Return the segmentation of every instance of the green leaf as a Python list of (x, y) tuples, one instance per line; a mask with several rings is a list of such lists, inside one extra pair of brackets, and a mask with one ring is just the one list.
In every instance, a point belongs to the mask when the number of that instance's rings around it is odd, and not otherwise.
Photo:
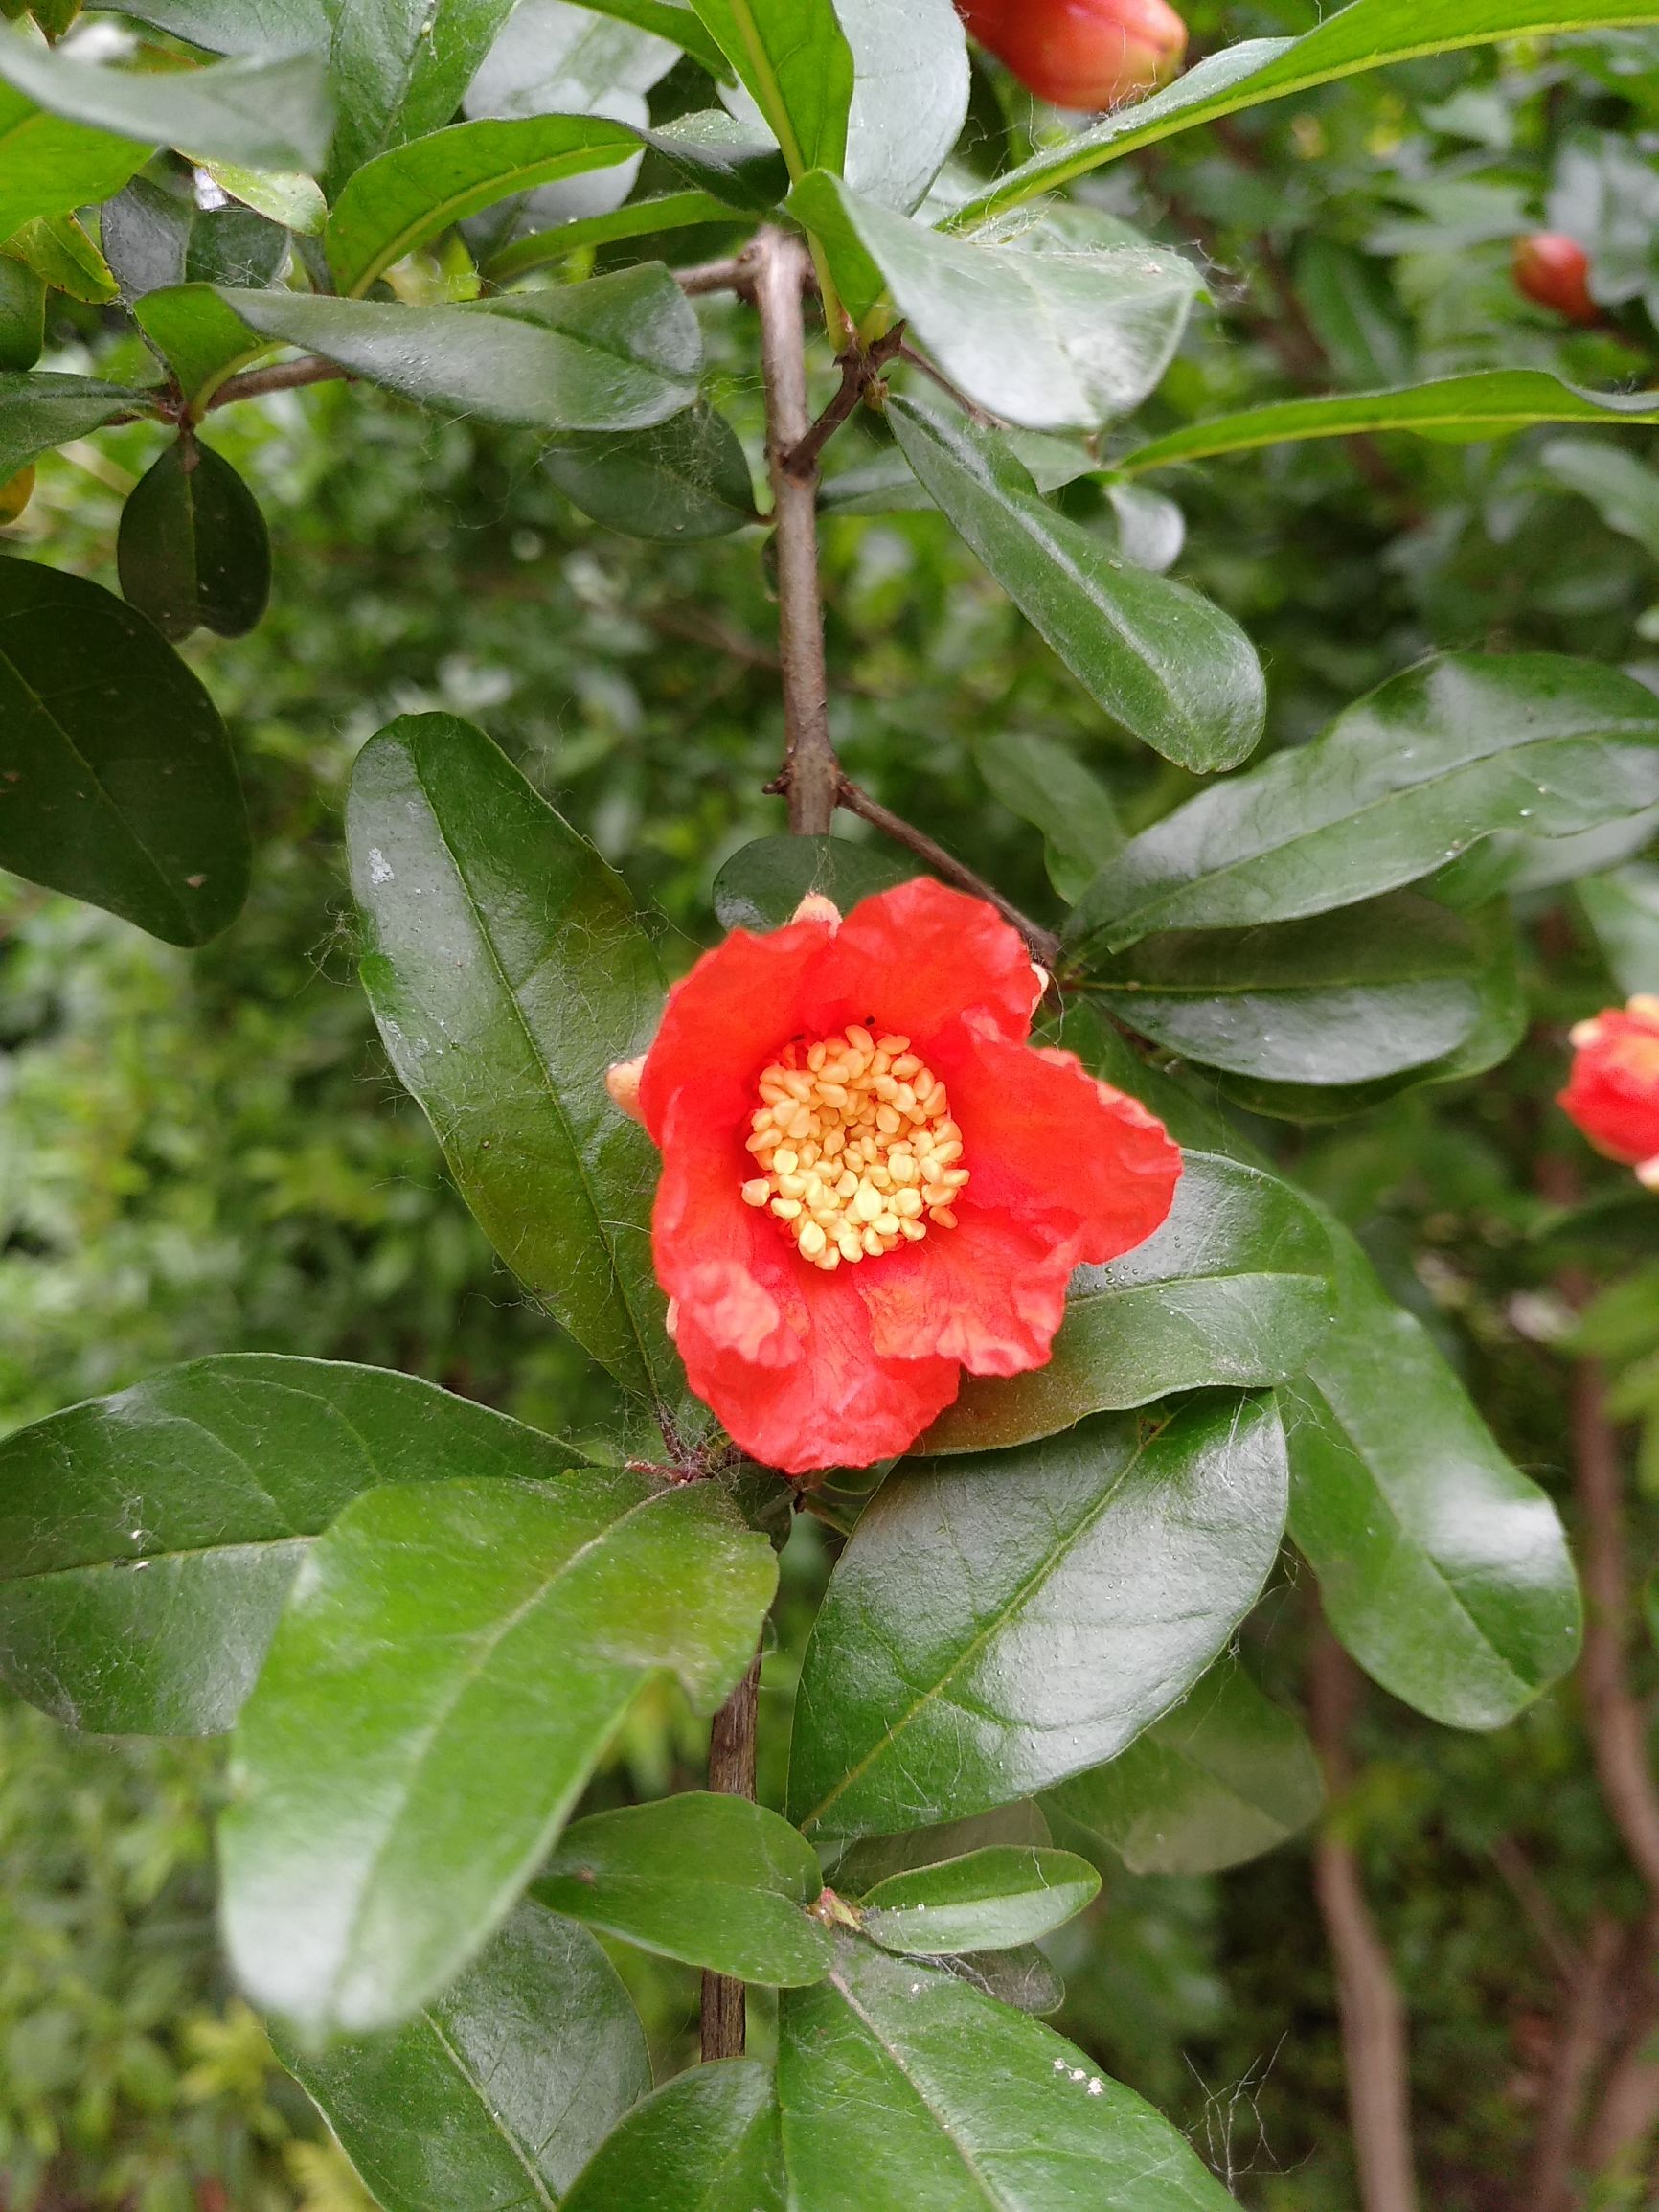
[(232, 163), (209, 161), (195, 165), (230, 197), (293, 233), (306, 237), (321, 237), (327, 223), (328, 204), (317, 183), (304, 172), (253, 170)]
[(818, 168), (840, 171), (846, 154), (849, 112), (854, 84), (852, 55), (830, 0), (693, 0), (694, 10), (759, 106), (777, 138), (793, 178)]
[(1364, 1668), (1398, 1698), (1446, 1725), (1482, 1729), (1504, 1724), (1574, 1663), (1580, 1632), (1579, 1593), (1561, 1524), (1548, 1497), (1506, 1459), (1420, 1323), (1388, 1301), (1357, 1243), (1334, 1225), (1341, 1301), (1338, 1322), (1286, 1396), (1292, 1479), (1290, 1531), (1320, 1580), (1321, 1598), (1333, 1630)]
[(104, 257), (72, 215), (36, 217), (22, 226), (6, 240), (0, 254), (28, 266), (51, 287), (85, 304), (102, 305), (114, 299), (119, 287)]
[(197, 213), (193, 194), (181, 179), (163, 183), (141, 173), (101, 210), (100, 226), (102, 246), (128, 305), (148, 292), (183, 283), (191, 231)]
[(231, 290), (219, 295), (248, 327), (265, 338), (302, 346), (422, 404), (556, 430), (626, 430), (647, 427), (693, 404), (702, 344), (693, 310), (661, 263), (649, 263), (566, 287), (515, 294), (467, 305), (420, 308), (278, 292)]
[(993, 1845), (925, 1868), (894, 1875), (859, 1900), (864, 1933), (884, 1950), (901, 1954), (929, 1956), (1015, 1948), (1037, 1940), (1081, 1913), (1100, 1892), (1100, 1876), (1087, 1861), (1064, 1851)]
[(897, 10), (886, 0), (835, 0), (835, 11), (853, 56), (854, 80), (848, 125), (845, 171), (852, 191), (906, 214), (918, 206), (957, 142), (966, 116), (970, 79), (963, 23), (950, 0), (911, 0)]
[(934, 416), (897, 399), (887, 409), (896, 436), (917, 476), (999, 583), (1105, 712), (1166, 757), (1201, 773), (1234, 765), (1255, 749), (1264, 724), (1266, 689), (1251, 642), (1230, 617), (1185, 586), (1124, 561), (1097, 537), (1042, 503), (1027, 472), (993, 434)]
[(895, 1834), (872, 1836), (843, 1845), (828, 1840), (819, 1847), (841, 1895), (858, 1898), (894, 1875), (928, 1867), (991, 1847), (1050, 1848), (1053, 1839), (1045, 1814), (1034, 1799), (1020, 1799), (961, 1820)]
[(1355, 0), (1299, 39), (1253, 39), (1209, 57), (1162, 92), (1115, 112), (1089, 129), (1038, 153), (954, 214), (952, 227), (971, 228), (994, 214), (1067, 183), (1102, 163), (1213, 119), (1363, 71), (1472, 45), (1605, 26), (1659, 23), (1659, 0)]
[(1010, 1379), (964, 1377), (959, 1396), (925, 1434), (920, 1448), (931, 1454), (993, 1451), (1056, 1434), (1096, 1412), (1135, 1408), (1175, 1390), (1277, 1383), (1298, 1374), (1333, 1317), (1335, 1296), (1329, 1242), (1315, 1213), (1289, 1185), (1264, 1171), (1214, 1153), (1188, 1149), (1170, 1215), (1154, 1236), (1115, 1263), (1078, 1269), (1069, 1288), (1066, 1313), (1048, 1365)]
[(761, 934), (785, 925), (808, 891), (822, 893), (846, 913), (862, 899), (914, 878), (921, 871), (913, 857), (884, 844), (857, 842), (839, 836), (811, 837), (784, 834), (754, 840), (723, 862), (712, 890), (716, 915), (724, 930), (742, 928)]
[(191, 44), (216, 54), (254, 56), (327, 50), (331, 33), (336, 0), (236, 0), (235, 7), (227, 7), (222, 0), (141, 0), (122, 11), (137, 21), (162, 29)]
[(549, 230), (531, 233), (512, 240), (488, 259), (484, 272), (491, 283), (503, 285), (534, 269), (564, 259), (577, 252), (625, 238), (649, 237), (678, 229), (733, 220), (730, 208), (704, 191), (688, 191), (635, 200), (602, 215), (578, 218)]
[(638, 2017), (617, 1973), (592, 1935), (526, 1901), (460, 1979), (400, 2029), (385, 2036), (307, 2051), (278, 2031), (277, 2054), (311, 2096), (383, 2212), (457, 2212), (458, 2207), (516, 2207), (547, 2212), (561, 2201), (583, 2164), (650, 2087), (649, 2056)]
[(1120, 950), (1155, 929), (1239, 927), (1327, 911), (1422, 878), (1493, 832), (1512, 831), (1542, 837), (1566, 836), (1659, 801), (1659, 699), (1621, 672), (1563, 656), (1451, 654), (1398, 675), (1346, 711), (1323, 736), (1201, 793), (1135, 839), (1103, 870), (1074, 911), (1064, 934), (1083, 953)]
[(1188, 1689), (1215, 1657), (1257, 1595), (1279, 1549), (1286, 1485), (1284, 1440), (1271, 1400), (1216, 1396), (1193, 1401), (1162, 1423), (1111, 1415), (1010, 1453), (902, 1467), (877, 1492), (838, 1562), (807, 1651), (796, 1714), (789, 1789), (792, 1815), (826, 1837), (887, 1832), (966, 1814), (1033, 1791), (1113, 1755)]
[(785, 2212), (779, 2117), (771, 2076), (752, 2060), (700, 2064), (680, 2075), (631, 2112), (594, 2157), (563, 2202), (567, 2212)]
[(189, 284), (262, 288), (274, 283), (288, 257), (290, 241), (284, 229), (248, 208), (233, 204), (200, 213), (192, 228), (185, 272)]
[(224, 724), (198, 680), (143, 617), (95, 583), (27, 561), (0, 558), (0, 866), (114, 912), (169, 943), (195, 946), (217, 935), (237, 916), (246, 895), (250, 862), (248, 832), (235, 762)]
[(223, 636), (240, 636), (257, 626), (268, 603), (271, 580), (270, 541), (258, 501), (230, 464), (205, 445), (177, 441), (169, 445), (130, 494), (123, 511), (116, 554), (124, 597), (170, 639), (180, 639), (202, 626)]
[(1607, 527), (1637, 541), (1654, 559), (1659, 559), (1659, 474), (1630, 452), (1601, 439), (1562, 438), (1547, 444), (1539, 456), (1540, 465), (1556, 482), (1588, 499)]
[(358, 755), (346, 819), (353, 884), (370, 934), (363, 979), (394, 1067), (431, 1119), (463, 1194), (506, 1261), (577, 1339), (634, 1392), (670, 1399), (680, 1384), (649, 1261), (648, 1227), (658, 1159), (643, 1129), (612, 1107), (603, 1084), (608, 1066), (644, 1049), (660, 1012), (660, 973), (625, 885), (476, 727), (441, 714), (396, 720)]
[(1137, 476), (1152, 469), (1289, 442), (1401, 430), (1430, 436), (1454, 431), (1474, 437), (1506, 435), (1539, 423), (1583, 422), (1604, 425), (1659, 422), (1653, 395), (1643, 393), (1594, 393), (1570, 384), (1543, 371), (1528, 369), (1480, 372), (1388, 391), (1339, 395), (1272, 403), (1192, 424), (1134, 449), (1114, 465), (1119, 475)]
[(514, 0), (357, 0), (330, 12), (333, 19), (328, 77), (339, 115), (325, 182), (331, 202), (354, 171), (387, 149), (434, 131), (450, 122), (478, 68), (511, 12)]
[(718, 80), (730, 82), (734, 74), (720, 48), (686, 0), (579, 0), (589, 11), (618, 20), (679, 46)]
[(385, 152), (356, 171), (338, 196), (325, 233), (329, 262), (339, 291), (358, 297), (391, 265), (453, 224), (518, 192), (630, 159), (639, 151), (638, 136), (623, 125), (595, 115), (550, 115), (510, 120), (485, 119), (455, 125)]
[(1097, 2072), (1087, 2056), (1049, 2029), (949, 1976), (847, 1937), (839, 1940), (836, 1973), (810, 1991), (789, 1993), (781, 2003), (779, 2088), (791, 2202), (798, 2212), (847, 2212), (850, 2157), (855, 2159), (858, 2212), (1073, 2212), (1086, 2206), (1120, 2212), (1223, 2212), (1234, 2203), (1175, 2131), (1134, 2093)]
[[(1136, 407), (1162, 379), (1203, 283), (1197, 268), (1177, 254), (1144, 243), (1097, 242), (1101, 219), (1088, 209), (1058, 209), (1011, 245), (956, 239), (859, 195), (833, 176), (819, 172), (807, 177), (789, 195), (788, 210), (824, 241), (852, 312), (864, 315), (884, 290), (943, 374), (969, 398), (1006, 421), (1038, 430), (1095, 429)], [(1010, 330), (1021, 333), (1017, 346), (1006, 342)]]
[(586, 1818), (568, 1829), (534, 1892), (553, 1909), (656, 1952), (747, 1981), (781, 1987), (814, 1980), (828, 1971), (831, 1951), (827, 1930), (804, 1909), (820, 1896), (822, 1881), (815, 1853), (795, 1829), (773, 1813), (733, 1796), (691, 1792)]
[(1414, 335), (1410, 320), (1403, 310), (1388, 266), (1372, 255), (1315, 232), (1305, 233), (1295, 261), (1295, 289), (1313, 332), (1342, 383), (1364, 390), (1402, 383), (1411, 376), (1414, 365)]
[(974, 758), (993, 794), (1011, 810), (1042, 831), (1049, 877), (1060, 898), (1073, 900), (1125, 841), (1110, 791), (1065, 745), (1026, 733), (998, 731), (979, 741)]
[(318, 57), (306, 54), (216, 63), (200, 69), (142, 72), (95, 66), (13, 34), (0, 36), (0, 80), (51, 115), (144, 144), (147, 148), (165, 146), (258, 169), (315, 171), (328, 147), (331, 119), (323, 66)]
[(700, 401), (666, 422), (644, 431), (576, 433), (553, 442), (542, 453), (542, 464), (551, 479), (578, 508), (601, 523), (635, 537), (684, 543), (726, 535), (758, 520), (748, 462), (735, 431), (723, 416)]
[(1620, 991), (1627, 997), (1640, 992), (1659, 992), (1659, 868), (1649, 864), (1632, 864), (1602, 876), (1591, 878), (1578, 885), (1577, 896)]
[(746, 1529), (713, 1484), (663, 1489), (630, 1471), (584, 1470), (553, 1480), (390, 1484), (358, 1496), (316, 1543), (292, 1589), (258, 1684), (238, 1722), (234, 1803), (220, 1829), (226, 1936), (233, 1963), (255, 2003), (288, 2019), (305, 2041), (397, 2026), (450, 1981), (501, 1922), (551, 1845), (599, 1757), (641, 1689), (670, 1673), (697, 1711), (712, 1714), (745, 1672), (777, 1581), (770, 1542)]
[(1153, 1723), (1116, 1759), (1047, 1791), (1045, 1802), (1063, 1821), (1116, 1854), (1132, 1873), (1194, 1875), (1216, 1872), (1259, 1857), (1313, 1821), (1324, 1800), (1319, 1764), (1299, 1722), (1261, 1694), (1239, 1661), (1229, 1653), (1218, 1661), (1175, 1709)]
[(287, 1589), (310, 1543), (352, 1498), (377, 1484), (494, 1475), (547, 1478), (580, 1457), (566, 1446), (414, 1377), (350, 1364), (261, 1355), (231, 1355), (186, 1363), (111, 1397), (86, 1402), (14, 1432), (0, 1443), (0, 1670), (13, 1688), (65, 1723), (102, 1733), (206, 1734), (228, 1728), (256, 1678)]
[(81, 376), (44, 372), (31, 374), (0, 372), (0, 481), (4, 481), (42, 452), (84, 435), (125, 413), (148, 413), (151, 396), (142, 391)]
[(254, 334), (216, 289), (203, 284), (170, 285), (147, 292), (133, 304), (133, 314), (143, 331), (166, 360), (189, 400), (193, 419), (200, 420), (213, 395), (236, 371), (270, 350), (270, 341)]
[(120, 192), (149, 156), (148, 147), (59, 118), (14, 90), (0, 78), (0, 239), (10, 238), (26, 220), (70, 213), (77, 208), (98, 203)]
[(781, 202), (788, 191), (788, 171), (775, 142), (761, 136), (756, 125), (740, 122), (719, 108), (678, 117), (654, 129), (640, 129), (637, 137), (659, 153), (684, 181), (718, 198), (728, 220), (732, 210), (752, 214), (768, 213)]
[(1088, 983), (1125, 1026), (1201, 1064), (1274, 1082), (1320, 1084), (1360, 1083), (1423, 1065), (1451, 1052), (1472, 1033), (1481, 1014), (1478, 979), (1484, 947), (1466, 920), (1419, 894), (1398, 893), (1334, 913), (1234, 931), (1199, 930), (1154, 933), (1092, 967)]
[(45, 284), (34, 270), (0, 251), (0, 374), (9, 383), (12, 376), (33, 369), (44, 347)]
[(1473, 976), (1477, 1007), (1476, 1021), (1458, 1045), (1441, 1057), (1389, 1076), (1333, 1085), (1322, 1077), (1307, 1083), (1277, 1082), (1222, 1071), (1218, 1084), (1224, 1094), (1257, 1113), (1301, 1123), (1331, 1122), (1369, 1109), (1417, 1087), (1465, 1079), (1495, 1065), (1515, 1049), (1527, 1027), (1528, 1004), (1520, 971), (1519, 947), (1510, 902), (1497, 899), (1466, 917), (1481, 965)]

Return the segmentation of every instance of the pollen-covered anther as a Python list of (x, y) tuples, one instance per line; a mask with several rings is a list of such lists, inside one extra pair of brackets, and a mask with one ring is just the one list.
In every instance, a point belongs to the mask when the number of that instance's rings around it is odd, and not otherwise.
[(826, 1271), (875, 1258), (926, 1237), (929, 1225), (949, 1229), (958, 1225), (954, 1206), (971, 1176), (962, 1162), (963, 1133), (951, 1118), (945, 1086), (910, 1048), (910, 1038), (852, 1024), (845, 1032), (814, 1042), (793, 1042), (761, 1075), (746, 1148), (756, 1171), (741, 1181), (741, 1199), (752, 1208), (767, 1211), (807, 1262)]

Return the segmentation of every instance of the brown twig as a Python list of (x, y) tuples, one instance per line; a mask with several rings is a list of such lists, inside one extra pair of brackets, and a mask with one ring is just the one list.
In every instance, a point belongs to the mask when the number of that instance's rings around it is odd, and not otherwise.
[(1564, 2212), (1580, 2113), (1588, 2083), (1605, 2046), (1613, 1979), (1621, 1947), (1621, 1928), (1611, 1917), (1598, 1914), (1567, 1986), (1567, 2001), (1555, 2049), (1534, 2144), (1524, 2212)]
[(837, 796), (840, 807), (865, 820), (923, 859), (942, 879), (991, 904), (1023, 936), (1034, 958), (1052, 972), (1061, 951), (1060, 939), (1027, 917), (996, 890), (920, 829), (889, 810), (843, 774), (840, 779)]
[(977, 426), (984, 427), (1005, 426), (998, 418), (985, 410), (960, 390), (930, 360), (902, 342), (896, 350), (897, 356), (924, 374), (957, 404)]
[[(758, 1711), (761, 1661), (758, 1653), (741, 1682), (716, 1716), (711, 1734), (708, 1782), (711, 1790), (754, 1800), (755, 1794)], [(744, 2055), (747, 2016), (743, 1982), (705, 1971), (701, 1985), (701, 2056), (704, 2063)]]
[(774, 499), (773, 514), (786, 744), (780, 787), (787, 795), (789, 831), (797, 834), (828, 835), (833, 817), (841, 770), (830, 740), (816, 523), (816, 472), (791, 473), (786, 461), (807, 437), (809, 424), (802, 305), (809, 264), (805, 246), (797, 237), (770, 227), (761, 230), (745, 252), (749, 292), (760, 316), (761, 363), (766, 405), (768, 457)]
[(797, 445), (785, 456), (782, 466), (790, 476), (810, 482), (816, 477), (820, 456), (833, 433), (850, 418), (868, 391), (877, 380), (886, 362), (902, 350), (904, 325), (900, 324), (866, 350), (853, 346), (840, 357), (841, 383), (835, 395)]
[(748, 297), (752, 274), (743, 256), (714, 261), (675, 270), (672, 274), (681, 290), (688, 296), (700, 296), (726, 291)]
[(247, 372), (227, 379), (206, 402), (209, 410), (271, 392), (302, 387), (323, 381), (352, 378), (353, 372), (337, 363), (315, 356), (307, 357)]
[[(1352, 1845), (1329, 1818), (1313, 1847), (1315, 1891), (1334, 1965), (1356, 2172), (1364, 2212), (1418, 2212), (1412, 2151), (1406, 2017), (1390, 1963), (1366, 1900), (1357, 1857)], [(1360, 1680), (1351, 1661), (1322, 1622), (1316, 1631), (1307, 1675), (1310, 1728), (1334, 1799), (1350, 1780), (1347, 1741)]]

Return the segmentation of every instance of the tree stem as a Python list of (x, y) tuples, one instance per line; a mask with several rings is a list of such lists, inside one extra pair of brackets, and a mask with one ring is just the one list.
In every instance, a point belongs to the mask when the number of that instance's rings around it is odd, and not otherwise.
[[(1328, 1820), (1314, 1846), (1314, 1884), (1335, 1971), (1355, 2165), (1363, 2212), (1418, 2212), (1412, 2150), (1406, 2018), (1390, 1962), (1366, 1899), (1354, 1848)], [(1349, 1780), (1347, 1737), (1358, 1692), (1356, 1670), (1322, 1622), (1308, 1662), (1309, 1724), (1334, 1799)]]
[[(758, 1653), (743, 1679), (716, 1716), (711, 1734), (708, 1780), (710, 1790), (755, 1800), (757, 1732), (761, 1660)], [(701, 2057), (704, 2063), (743, 2056), (746, 2034), (745, 1988), (742, 1981), (704, 1972), (701, 1984)]]
[(838, 782), (837, 802), (842, 807), (864, 819), (924, 860), (942, 879), (989, 903), (1024, 937), (1034, 958), (1052, 971), (1061, 951), (1060, 939), (1028, 918), (996, 890), (915, 825), (895, 814), (842, 774)]
[(796, 834), (828, 835), (837, 802), (841, 772), (830, 737), (827, 673), (818, 560), (815, 466), (791, 471), (788, 464), (810, 431), (802, 304), (811, 266), (802, 241), (789, 234), (771, 228), (761, 230), (746, 252), (748, 289), (760, 315), (774, 528), (786, 745), (780, 784), (787, 798), (789, 830)]

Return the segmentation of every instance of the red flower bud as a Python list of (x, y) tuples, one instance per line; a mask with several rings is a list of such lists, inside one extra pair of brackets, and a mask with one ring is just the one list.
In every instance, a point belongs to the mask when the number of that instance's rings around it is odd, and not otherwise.
[(1590, 262), (1584, 248), (1575, 239), (1562, 234), (1534, 234), (1516, 240), (1511, 272), (1517, 288), (1525, 297), (1580, 326), (1590, 327), (1602, 320), (1602, 310), (1591, 295), (1588, 285)]
[(1186, 53), (1187, 25), (1165, 0), (957, 0), (958, 10), (971, 34), (1038, 97), (1076, 111), (1103, 109), (1158, 85), (1175, 74)]
[(737, 930), (675, 987), (642, 1071), (613, 1070), (612, 1096), (638, 1107), (664, 1158), (652, 1222), (655, 1268), (690, 1383), (752, 1458), (793, 1474), (901, 1453), (956, 1396), (962, 1372), (1005, 1377), (1047, 1363), (1074, 1268), (1116, 1258), (1148, 1239), (1167, 1218), (1182, 1165), (1178, 1150), (1140, 1104), (1093, 1080), (1072, 1055), (1029, 1044), (1031, 1016), (1044, 988), (1022, 942), (989, 905), (922, 878), (864, 901), (844, 921), (826, 899), (809, 899), (792, 924), (762, 937)]
[(1571, 1034), (1575, 1054), (1569, 1083), (1557, 1102), (1597, 1149), (1610, 1158), (1635, 1168), (1640, 1181), (1659, 1189), (1659, 997), (1639, 993), (1623, 1010), (1609, 1009), (1576, 1026)]

